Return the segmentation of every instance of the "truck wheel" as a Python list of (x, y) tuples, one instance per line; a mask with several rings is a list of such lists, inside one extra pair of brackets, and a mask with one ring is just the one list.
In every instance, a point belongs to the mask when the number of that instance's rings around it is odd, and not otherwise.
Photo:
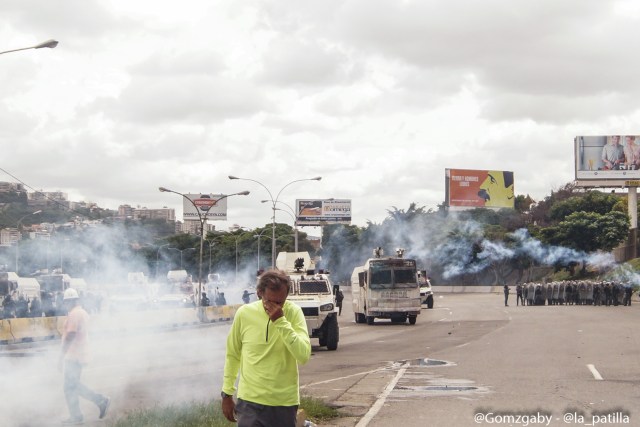
[(327, 345), (327, 341), (326, 332), (325, 330), (319, 338), (319, 346), (325, 346)]
[(366, 321), (368, 325), (373, 325), (374, 323), (374, 317), (372, 316), (366, 316)]
[(338, 345), (339, 337), (339, 329), (338, 325), (337, 318), (333, 317), (331, 321), (328, 324), (326, 330), (326, 345), (327, 349), (332, 351), (337, 349)]
[(432, 295), (427, 298), (427, 305), (428, 309), (432, 309), (434, 305), (434, 304), (433, 296)]
[(356, 323), (360, 323), (361, 324), (366, 322), (365, 315), (361, 313), (355, 313), (355, 319)]
[(415, 316), (409, 316), (409, 324), (411, 325), (415, 325), (417, 320), (417, 316), (413, 315)]

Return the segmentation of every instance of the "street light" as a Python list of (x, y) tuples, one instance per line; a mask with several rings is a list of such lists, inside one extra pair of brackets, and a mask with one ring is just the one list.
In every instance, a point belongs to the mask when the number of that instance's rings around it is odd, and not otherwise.
[(180, 269), (183, 270), (183, 252), (187, 250), (196, 250), (196, 248), (191, 248), (179, 249), (171, 247), (168, 247), (167, 250), (175, 250), (179, 252), (180, 252)]
[(268, 230), (264, 229), (258, 234), (254, 234), (253, 237), (258, 239), (257, 258), (257, 271), (260, 271), (260, 240), (263, 234), (263, 233), (267, 231)]
[(209, 246), (209, 264), (208, 273), (211, 273), (211, 266), (212, 260), (211, 255), (212, 249), (212, 245), (219, 242), (218, 239), (222, 237), (220, 236), (218, 236), (213, 239), (209, 241), (210, 240), (207, 241)]
[(158, 248), (157, 254), (156, 265), (156, 273), (155, 275), (157, 281), (158, 274), (159, 258), (160, 250), (164, 247), (169, 246), (169, 243), (162, 245)]
[(247, 178), (242, 178), (230, 175), (227, 177), (231, 180), (245, 180), (249, 181), (254, 182), (260, 185), (266, 190), (269, 195), (272, 206), (273, 213), (272, 218), (272, 268), (275, 268), (275, 258), (276, 260), (275, 247), (275, 234), (276, 222), (275, 224), (276, 205), (281, 194), (283, 190), (293, 183), (304, 181), (319, 181), (323, 178), (320, 176), (312, 178), (299, 179), (291, 181), (281, 188), (274, 199), (272, 194), (270, 190), (262, 183), (256, 180)]
[[(206, 214), (203, 216), (200, 211), (199, 207), (195, 204), (193, 200), (186, 195), (182, 193), (168, 189), (164, 187), (159, 187), (159, 192), (170, 192), (181, 196), (192, 204), (198, 214), (200, 225), (200, 242), (199, 265), (198, 285), (197, 300), (196, 305), (200, 306), (200, 297), (202, 289), (202, 274), (203, 252), (203, 248), (205, 232), (205, 226), (207, 218)], [(226, 198), (237, 195), (247, 195), (251, 193), (248, 191), (242, 191), (242, 192), (224, 195), (217, 199), (212, 199), (214, 203), (210, 206), (215, 206), (220, 201)]]
[(55, 48), (58, 44), (59, 42), (55, 40), (51, 39), (36, 45), (28, 47), (10, 50), (0, 52), (0, 54), (2, 54), (19, 51), (24, 50), (32, 49), (49, 48)]
[[(278, 208), (274, 209), (277, 210), (284, 211), (292, 217), (294, 226), (295, 241), (294, 242), (294, 250), (297, 254), (298, 250), (298, 237), (297, 218), (293, 209), (290, 205), (286, 203), (281, 201), (277, 201), (276, 203), (279, 203), (287, 207), (290, 210), (286, 210)], [(262, 200), (261, 203), (264, 203), (270, 201), (268, 200)]]
[(16, 243), (15, 267), (15, 270), (16, 274), (20, 274), (18, 273), (19, 263), (19, 247), (20, 241), (22, 237), (21, 232), (21, 224), (22, 220), (28, 216), (38, 214), (42, 212), (42, 210), (37, 210), (37, 211), (27, 214), (21, 217), (17, 222), (18, 239)]

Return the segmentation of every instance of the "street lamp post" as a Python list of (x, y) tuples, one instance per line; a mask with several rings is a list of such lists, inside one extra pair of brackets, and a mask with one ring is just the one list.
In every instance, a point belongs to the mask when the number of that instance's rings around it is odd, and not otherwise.
[[(159, 192), (170, 192), (181, 196), (192, 204), (198, 214), (200, 225), (200, 242), (199, 265), (198, 285), (197, 300), (196, 305), (200, 306), (200, 297), (202, 290), (202, 272), (203, 254), (203, 250), (205, 231), (205, 226), (207, 218), (206, 213), (203, 217), (200, 210), (193, 200), (186, 195), (182, 193), (168, 189), (164, 187), (159, 187)], [(242, 192), (225, 195), (217, 199), (213, 199), (213, 207), (220, 201), (226, 198), (237, 195), (248, 195), (250, 191), (244, 191)]]
[(58, 44), (59, 42), (55, 40), (52, 39), (33, 46), (15, 49), (3, 51), (0, 52), (0, 54), (4, 54), (18, 51), (31, 49), (50, 48), (55, 48)]
[(258, 234), (253, 235), (253, 237), (258, 239), (257, 256), (257, 271), (260, 271), (260, 240), (263, 234), (263, 233), (267, 231), (268, 230), (264, 229)]
[(196, 248), (186, 248), (181, 250), (176, 248), (170, 247), (168, 247), (167, 250), (175, 250), (179, 252), (180, 254), (180, 269), (183, 270), (183, 252), (187, 250), (196, 250)]
[(159, 258), (160, 250), (164, 247), (169, 246), (169, 243), (162, 245), (158, 248), (157, 254), (156, 265), (156, 275), (155, 273), (156, 281), (158, 276)]
[[(298, 252), (298, 234), (297, 221), (297, 217), (294, 210), (290, 205), (286, 203), (281, 201), (277, 201), (276, 203), (280, 203), (288, 208), (288, 210), (284, 210), (282, 209), (276, 208), (276, 210), (280, 210), (285, 212), (289, 214), (293, 219), (295, 238), (294, 244), (295, 252)], [(261, 203), (265, 203), (269, 201), (270, 200), (262, 200)]]
[(19, 265), (19, 247), (20, 241), (22, 237), (21, 230), (21, 224), (22, 220), (28, 216), (38, 214), (42, 212), (42, 210), (37, 210), (37, 211), (27, 214), (21, 217), (17, 222), (18, 239), (16, 242), (15, 266), (15, 270), (16, 274), (20, 274), (18, 273)]
[(319, 181), (323, 178), (320, 176), (312, 178), (299, 179), (291, 181), (281, 188), (274, 199), (272, 194), (270, 190), (262, 183), (256, 180), (247, 178), (243, 178), (230, 175), (227, 177), (231, 180), (245, 180), (257, 183), (265, 189), (269, 195), (272, 206), (273, 215), (272, 216), (272, 268), (275, 268), (275, 261), (276, 257), (275, 250), (275, 234), (276, 222), (275, 224), (276, 205), (281, 194), (285, 188), (294, 183), (304, 181)]

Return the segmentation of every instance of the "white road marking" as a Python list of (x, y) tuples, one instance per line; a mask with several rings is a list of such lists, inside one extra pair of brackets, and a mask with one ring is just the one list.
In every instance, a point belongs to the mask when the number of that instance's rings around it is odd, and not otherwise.
[(593, 364), (586, 364), (587, 368), (589, 369), (596, 380), (603, 380), (603, 378), (597, 370)]
[(373, 370), (362, 372), (357, 373), (341, 377), (334, 378), (327, 380), (322, 381), (308, 384), (300, 386), (300, 389), (302, 389), (320, 384), (331, 383), (329, 382), (337, 381), (355, 376), (364, 375), (388, 369), (389, 368), (378, 368)]
[(398, 372), (392, 381), (388, 384), (383, 392), (365, 415), (356, 425), (356, 427), (366, 427), (368, 424), (379, 411), (383, 406), (386, 399), (393, 390), (399, 379), (403, 376), (407, 369), (409, 365), (405, 364)]

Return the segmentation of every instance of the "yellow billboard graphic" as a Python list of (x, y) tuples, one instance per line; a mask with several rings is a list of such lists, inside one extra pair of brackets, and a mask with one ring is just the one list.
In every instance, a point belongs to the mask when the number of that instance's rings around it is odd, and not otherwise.
[(447, 206), (456, 207), (480, 207), (503, 208), (514, 208), (514, 174), (510, 171), (450, 169), (445, 170), (447, 195), (446, 196)]

